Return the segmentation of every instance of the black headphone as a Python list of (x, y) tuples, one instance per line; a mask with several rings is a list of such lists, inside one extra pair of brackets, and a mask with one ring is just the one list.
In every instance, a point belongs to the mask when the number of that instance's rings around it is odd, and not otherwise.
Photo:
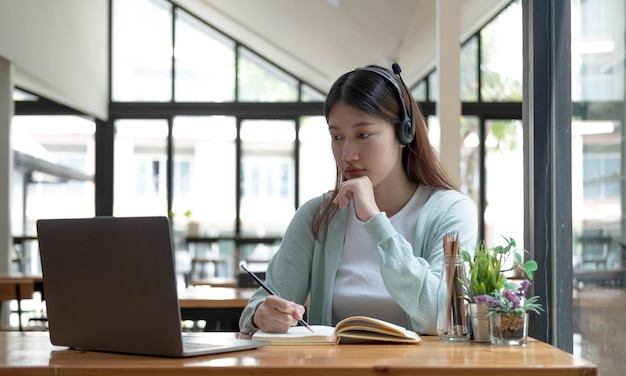
[[(378, 74), (392, 84), (396, 91), (401, 107), (401, 113), (400, 120), (395, 127), (397, 139), (404, 145), (410, 144), (413, 140), (415, 136), (415, 123), (412, 103), (410, 103), (410, 115), (407, 111), (407, 107), (405, 103), (402, 91), (396, 80), (387, 70), (373, 66), (368, 66), (359, 69), (372, 72)], [(406, 92), (408, 93), (408, 89), (404, 83), (400, 74), (401, 72), (400, 66), (395, 62), (392, 66), (393, 71), (399, 78)]]

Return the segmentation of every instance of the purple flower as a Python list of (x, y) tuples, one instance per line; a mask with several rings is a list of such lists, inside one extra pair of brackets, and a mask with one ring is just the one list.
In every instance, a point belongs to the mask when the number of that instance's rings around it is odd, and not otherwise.
[(521, 300), (517, 293), (513, 291), (508, 289), (504, 289), (501, 294), (511, 303), (513, 308), (517, 308), (521, 307)]
[(496, 308), (499, 304), (498, 300), (492, 296), (486, 294), (484, 295), (475, 296), (473, 299), (475, 304), (486, 304), (490, 307), (492, 308)]
[[(530, 281), (524, 280), (517, 286), (513, 290), (509, 288), (505, 288), (500, 291), (495, 291), (490, 294), (480, 295), (473, 298), (473, 302), (479, 304), (487, 304), (490, 312), (509, 313), (520, 313), (530, 311), (538, 312), (543, 310), (537, 302), (538, 298), (536, 297), (526, 298), (525, 294), (530, 285)], [(509, 284), (509, 286), (513, 286), (513, 284)]]
[(528, 289), (531, 284), (529, 280), (528, 279), (524, 279), (521, 283), (518, 290), (521, 295), (523, 296)]

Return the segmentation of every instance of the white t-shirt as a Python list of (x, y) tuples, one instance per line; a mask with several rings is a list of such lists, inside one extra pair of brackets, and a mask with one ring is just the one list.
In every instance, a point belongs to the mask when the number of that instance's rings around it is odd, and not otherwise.
[[(384, 285), (380, 271), (376, 250), (376, 245), (364, 227), (364, 223), (357, 218), (352, 201), (349, 207), (350, 211), (343, 250), (335, 281), (333, 300), (333, 322), (337, 322), (344, 318), (355, 315), (365, 315), (385, 320), (404, 327), (409, 327), (407, 315), (391, 296)], [(402, 209), (390, 218), (391, 223), (398, 233), (413, 244), (414, 229), (419, 212), (433, 190), (420, 185), (412, 197)]]

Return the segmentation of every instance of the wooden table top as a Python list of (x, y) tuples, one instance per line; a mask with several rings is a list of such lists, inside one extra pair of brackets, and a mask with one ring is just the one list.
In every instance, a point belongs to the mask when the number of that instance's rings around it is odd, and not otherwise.
[(19, 299), (28, 299), (32, 298), (33, 294), (34, 286), (34, 282), (32, 278), (30, 278), (19, 276), (0, 276), (0, 301), (11, 300), (17, 299), (18, 289), (19, 287)]
[[(488, 344), (469, 343), (461, 344), (441, 343), (437, 337), (424, 337), (421, 345), (392, 344), (367, 345), (311, 346), (268, 346), (253, 350), (188, 358), (163, 358), (73, 350), (51, 346), (47, 332), (0, 332), (0, 374), (43, 375), (168, 375), (173, 374), (196, 375), (296, 375), (300, 376), (341, 374), (345, 376), (356, 375), (446, 375), (480, 376), (503, 375), (511, 376), (528, 375), (572, 375), (597, 376), (597, 368), (594, 364), (557, 349), (549, 345), (532, 339), (524, 346), (495, 346)], [(236, 333), (204, 333), (216, 337), (234, 338), (240, 335)]]
[(181, 308), (244, 308), (252, 295), (257, 289), (253, 288), (219, 287), (204, 286), (196, 286), (185, 290), (179, 294), (179, 304)]
[(201, 286), (222, 287), (237, 287), (237, 282), (236, 278), (224, 277), (211, 277), (204, 279), (196, 279), (191, 281), (190, 284), (192, 286)]
[(596, 287), (592, 288), (576, 289), (573, 292), (573, 303), (574, 307), (585, 308), (596, 308), (601, 309), (609, 307), (626, 308), (626, 288), (622, 287), (613, 287), (609, 288)]

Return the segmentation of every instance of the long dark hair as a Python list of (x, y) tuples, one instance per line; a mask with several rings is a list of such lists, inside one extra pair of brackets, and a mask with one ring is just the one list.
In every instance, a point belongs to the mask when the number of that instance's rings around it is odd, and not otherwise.
[[(324, 114), (328, 122), (330, 110), (337, 104), (341, 103), (382, 119), (394, 125), (398, 124), (403, 113), (396, 88), (384, 77), (380, 74), (366, 69), (357, 69), (340, 76), (332, 86), (327, 96), (324, 106)], [(418, 105), (412, 95), (394, 73), (388, 69), (376, 66), (369, 66), (387, 71), (396, 82), (402, 93), (404, 102), (413, 107), (405, 109), (409, 115), (412, 111), (415, 124), (415, 138), (403, 149), (402, 161), (406, 175), (411, 182), (433, 188), (456, 189), (454, 185), (442, 166), (437, 154), (428, 140), (427, 129), (423, 115)], [(338, 192), (339, 185), (344, 179), (338, 165), (337, 168), (336, 184), (330, 198), (322, 203), (322, 207), (314, 219), (312, 229), (317, 239), (321, 230), (325, 229), (337, 211), (337, 206), (331, 203)]]

